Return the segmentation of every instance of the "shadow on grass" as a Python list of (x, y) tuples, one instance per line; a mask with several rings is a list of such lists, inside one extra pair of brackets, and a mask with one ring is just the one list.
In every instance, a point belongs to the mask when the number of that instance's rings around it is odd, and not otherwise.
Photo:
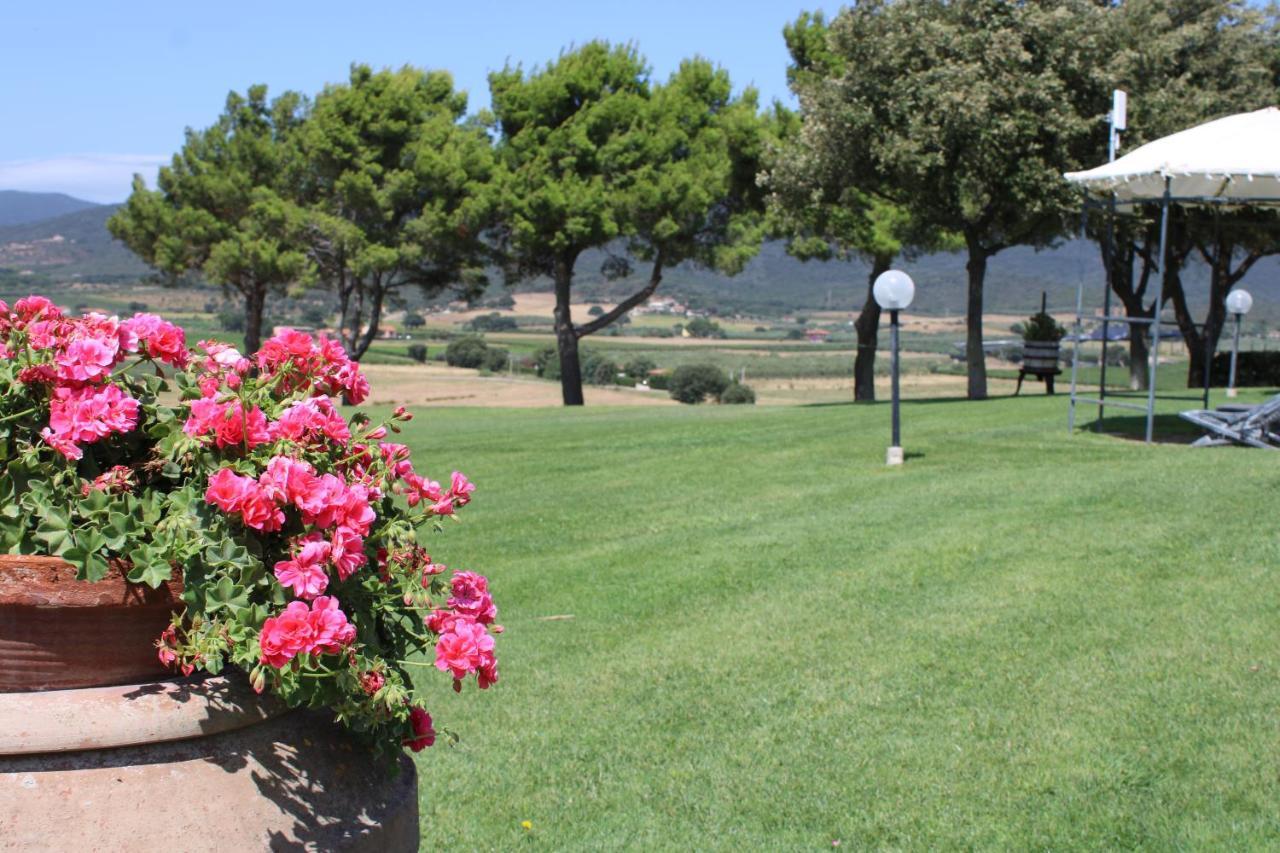
[[(1098, 432), (1120, 438), (1145, 442), (1146, 428), (1146, 416), (1141, 414), (1108, 416), (1101, 420), (1101, 425), (1098, 419), (1081, 425), (1078, 429), (1085, 432)], [(1190, 444), (1199, 438), (1204, 434), (1202, 430), (1174, 414), (1156, 414), (1153, 423), (1153, 443)]]
[[(1011, 394), (1006, 395), (990, 395), (983, 401), (973, 401), (964, 396), (928, 397), (905, 397), (901, 398), (901, 404), (913, 406), (938, 404), (995, 401), (1015, 398)], [(888, 407), (892, 400), (884, 399), (879, 399), (875, 401), (832, 401), (805, 403), (798, 404), (797, 408), (842, 407)], [(1068, 399), (1066, 395), (1058, 394), (1054, 398)]]

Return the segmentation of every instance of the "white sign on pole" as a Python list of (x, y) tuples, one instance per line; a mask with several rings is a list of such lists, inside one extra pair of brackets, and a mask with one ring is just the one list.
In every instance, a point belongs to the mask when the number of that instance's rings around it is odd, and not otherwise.
[(1127, 94), (1124, 90), (1113, 90), (1112, 124), (1115, 130), (1121, 131), (1126, 130), (1127, 124)]

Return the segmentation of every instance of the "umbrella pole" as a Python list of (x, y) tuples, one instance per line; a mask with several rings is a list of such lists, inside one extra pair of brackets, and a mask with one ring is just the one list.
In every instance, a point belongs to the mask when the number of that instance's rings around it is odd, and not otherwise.
[(1163, 285), (1166, 272), (1168, 223), (1171, 194), (1171, 177), (1166, 176), (1164, 193), (1161, 202), (1160, 246), (1157, 284), (1151, 329), (1151, 341), (1149, 371), (1149, 382), (1145, 441), (1149, 444), (1153, 441), (1154, 413), (1160, 334), (1160, 323), (1163, 304)]

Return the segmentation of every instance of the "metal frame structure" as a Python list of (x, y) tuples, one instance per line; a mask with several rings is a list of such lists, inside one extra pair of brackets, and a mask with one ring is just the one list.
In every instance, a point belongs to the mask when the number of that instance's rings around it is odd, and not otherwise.
[[(1074, 432), (1077, 402), (1096, 403), (1098, 407), (1098, 427), (1100, 431), (1106, 405), (1146, 412), (1145, 441), (1151, 444), (1153, 440), (1160, 326), (1172, 324), (1162, 319), (1163, 305), (1163, 284), (1167, 250), (1169, 210), (1173, 204), (1205, 206), (1280, 206), (1280, 197), (1239, 199), (1228, 196), (1175, 196), (1171, 194), (1172, 176), (1164, 176), (1164, 192), (1160, 197), (1160, 246), (1156, 267), (1156, 288), (1153, 315), (1150, 319), (1111, 314), (1111, 270), (1107, 268), (1102, 323), (1103, 356), (1100, 360), (1099, 394), (1097, 398), (1079, 396), (1078, 370), (1083, 321), (1084, 277), (1078, 283), (1074, 342), (1072, 353), (1071, 396), (1067, 427)], [(1129, 323), (1130, 335), (1137, 331), (1134, 326), (1147, 326), (1150, 331), (1151, 344), (1145, 405), (1106, 400), (1106, 348), (1108, 340), (1108, 327), (1111, 322)], [(1212, 354), (1209, 350), (1209, 336), (1205, 334), (1206, 356), (1204, 373), (1203, 404), (1208, 408)], [(1109, 218), (1105, 237), (1110, 255), (1114, 219), (1117, 204), (1113, 194), (1108, 202)], [(1082, 229), (1090, 207), (1095, 205), (1086, 192), (1082, 213)], [(1125, 207), (1157, 200), (1153, 198), (1135, 198), (1125, 201)], [(1200, 397), (1167, 396), (1163, 399), (1200, 399)], [(1113, 393), (1113, 397), (1127, 395)]]
[[(1168, 254), (1169, 211), (1173, 204), (1201, 206), (1280, 206), (1280, 196), (1265, 196), (1235, 191), (1237, 176), (1252, 184), (1256, 175), (1270, 182), (1258, 189), (1274, 193), (1280, 177), (1272, 146), (1280, 111), (1273, 107), (1214, 120), (1143, 145), (1122, 159), (1135, 158), (1126, 171), (1107, 170), (1116, 160), (1119, 132), (1126, 129), (1127, 95), (1116, 89), (1109, 120), (1108, 165), (1084, 172), (1068, 173), (1066, 177), (1083, 185), (1085, 202), (1082, 211), (1081, 230), (1083, 234), (1091, 201), (1089, 185), (1093, 181), (1110, 188), (1105, 197), (1110, 211), (1105, 235), (1106, 257), (1112, 258), (1113, 231), (1118, 195), (1113, 187), (1132, 178), (1162, 178), (1162, 193), (1150, 181), (1144, 189), (1120, 194), (1126, 207), (1157, 202), (1160, 206), (1159, 252), (1155, 266), (1157, 276), (1152, 318), (1135, 318), (1111, 314), (1113, 264), (1107, 264), (1103, 316), (1103, 355), (1100, 368), (1100, 391), (1097, 399), (1078, 396), (1079, 356), (1083, 331), (1083, 275), (1078, 286), (1068, 428), (1074, 432), (1077, 401), (1099, 404), (1098, 426), (1100, 430), (1106, 403), (1106, 351), (1109, 322), (1128, 323), (1131, 334), (1146, 325), (1152, 341), (1145, 406), (1112, 401), (1110, 405), (1146, 411), (1145, 442), (1153, 440), (1160, 332), (1164, 302), (1163, 286)], [(1174, 178), (1182, 176), (1199, 180), (1188, 188), (1212, 195), (1173, 195)], [(1209, 334), (1205, 334), (1206, 351), (1203, 398), (1207, 410), (1211, 369)], [(1186, 135), (1193, 135), (1200, 148), (1188, 147)], [(1166, 141), (1182, 137), (1171, 152)], [(1213, 153), (1205, 157), (1205, 145), (1213, 147)]]

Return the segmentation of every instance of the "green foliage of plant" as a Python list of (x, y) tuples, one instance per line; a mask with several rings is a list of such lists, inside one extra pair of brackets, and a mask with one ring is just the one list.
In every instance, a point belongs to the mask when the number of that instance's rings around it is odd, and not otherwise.
[[(564, 403), (582, 404), (579, 338), (606, 329), (655, 291), (666, 269), (685, 260), (736, 273), (759, 248), (759, 194), (755, 178), (763, 151), (753, 90), (734, 98), (727, 73), (703, 60), (686, 60), (665, 84), (652, 84), (644, 60), (632, 46), (614, 46), (596, 41), (565, 52), (554, 62), (530, 72), (510, 66), (489, 76), (496, 128), (499, 134), (497, 156), (504, 169), (500, 206), (501, 232), (509, 279), (549, 276), (554, 284)], [(614, 308), (580, 325), (573, 320), (570, 306), (574, 267), (582, 252), (619, 240), (626, 239), (630, 255), (651, 265), (647, 281)]]
[(698, 317), (689, 321), (685, 328), (688, 332), (690, 336), (697, 338), (725, 338), (726, 336), (724, 331), (719, 324), (705, 317)]
[(216, 123), (203, 131), (188, 131), (184, 145), (169, 165), (160, 168), (156, 190), (149, 190), (140, 175), (135, 177), (130, 197), (107, 222), (110, 233), (160, 272), (174, 278), (191, 269), (239, 296), (245, 311), (245, 347), (252, 353), (261, 344), (263, 311), (268, 294), (282, 294), (289, 286), (305, 286), (315, 278), (315, 265), (295, 238), (304, 225), (304, 210), (291, 198), (295, 151), (293, 144), (306, 115), (307, 101), (292, 91), (268, 102), (266, 86), (256, 85), (242, 95), (232, 91)]
[(479, 332), (515, 331), (518, 327), (515, 318), (494, 312), (486, 315), (481, 315), (472, 319), (467, 325), (471, 331)]
[(592, 305), (588, 310), (588, 316), (593, 317), (597, 317), (603, 315), (605, 312), (603, 307), (599, 305)]
[(496, 373), (508, 371), (509, 366), (510, 353), (507, 349), (501, 348), (489, 348), (485, 356), (484, 365), (484, 369)]
[(1066, 329), (1046, 312), (1038, 312), (1030, 317), (1023, 326), (1021, 332), (1024, 341), (1031, 342), (1058, 342), (1066, 335)]
[(321, 280), (334, 291), (339, 305), (344, 346), (356, 358), (364, 353), (375, 339), (385, 305), (410, 287), (430, 297), (451, 289), (469, 297), (480, 294), (488, 283), (483, 267), (492, 258), (480, 235), (492, 223), (494, 162), (492, 147), (482, 127), (464, 120), (467, 96), (455, 90), (449, 72), (411, 68), (375, 71), (366, 65), (353, 64), (347, 83), (328, 86), (317, 96), (309, 117), (297, 137), (300, 169), (295, 181), (308, 212), (307, 228), (300, 234)]
[(657, 363), (651, 358), (644, 356), (637, 356), (629, 360), (624, 364), (623, 369), (627, 376), (637, 379), (643, 379), (649, 376), (650, 372), (657, 368)]
[(421, 344), (413, 344), (407, 347), (408, 356), (413, 360), (419, 363), (425, 363), (428, 358), (428, 346)]
[[(963, 0), (952, 3), (914, 2), (860, 4), (844, 8), (829, 24), (805, 15), (788, 34), (797, 68), (790, 81), (800, 101), (803, 124), (782, 170), (798, 178), (779, 181), (779, 192), (798, 192), (778, 206), (798, 219), (797, 228), (865, 250), (874, 245), (885, 251), (923, 234), (925, 243), (951, 235), (967, 252), (969, 299), (967, 337), (970, 398), (987, 397), (982, 338), (982, 295), (989, 258), (1011, 245), (1045, 246), (1074, 227), (1079, 198), (1061, 176), (1064, 171), (1093, 165), (1104, 146), (1109, 90), (1105, 83), (1107, 9), (1084, 0), (1052, 4), (1008, 4)], [(811, 208), (796, 200), (807, 194), (818, 203)], [(831, 215), (816, 223), (806, 210)]]
[(451, 366), (466, 368), (480, 368), (484, 366), (490, 349), (482, 338), (475, 336), (464, 336), (450, 342), (445, 351), (445, 362)]
[(721, 404), (754, 404), (756, 401), (756, 396), (754, 391), (750, 386), (734, 381), (725, 390), (721, 392), (718, 399)]
[(617, 363), (607, 356), (591, 350), (583, 352), (582, 366), (584, 382), (594, 385), (614, 385), (618, 376), (621, 371)]
[(425, 326), (426, 322), (421, 314), (414, 312), (407, 312), (404, 317), (402, 322), (405, 328), (412, 329), (416, 329)]
[(727, 374), (720, 368), (709, 364), (688, 364), (676, 368), (671, 375), (668, 384), (668, 388), (671, 398), (685, 404), (698, 404), (709, 398), (715, 399), (729, 387), (730, 380)]

